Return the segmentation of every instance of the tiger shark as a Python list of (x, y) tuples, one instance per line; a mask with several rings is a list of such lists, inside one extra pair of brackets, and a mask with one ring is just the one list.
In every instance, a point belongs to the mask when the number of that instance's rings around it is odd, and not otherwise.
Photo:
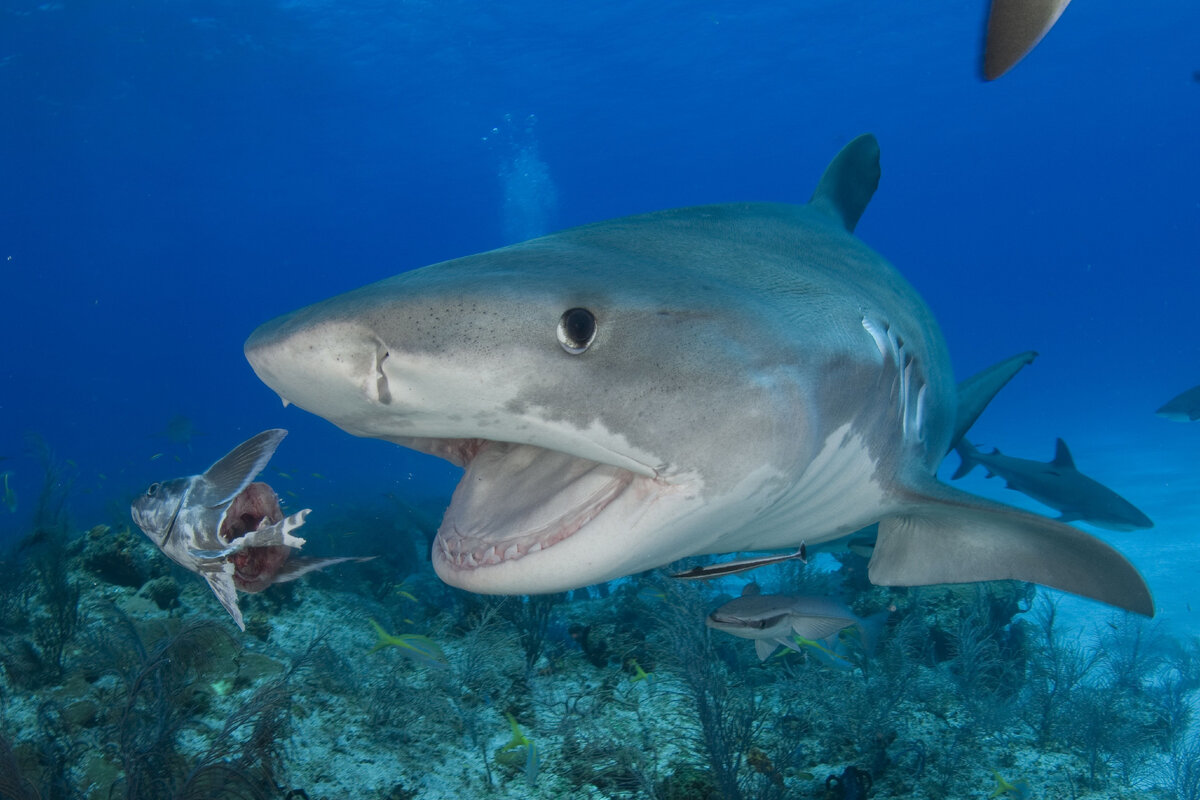
[[(250, 335), (244, 351), (256, 374), (284, 400), (325, 418), (353, 435), (383, 439), (454, 462), (464, 470), (433, 544), (434, 569), (448, 584), (484, 594), (534, 594), (568, 590), (653, 568), (693, 555), (810, 547), (879, 523), (869, 575), (877, 585), (917, 585), (1011, 579), (1037, 582), (1151, 616), (1154, 609), (1147, 586), (1133, 566), (1109, 545), (1071, 526), (949, 488), (934, 473), (956, 438), (995, 393), (976, 380), (960, 398), (943, 337), (927, 306), (894, 267), (852, 234), (881, 177), (878, 144), (869, 133), (852, 141), (831, 161), (808, 204), (738, 203), (672, 209), (596, 223), (397, 275), (268, 321)], [(1015, 371), (1003, 368), (981, 373), (997, 390)]]

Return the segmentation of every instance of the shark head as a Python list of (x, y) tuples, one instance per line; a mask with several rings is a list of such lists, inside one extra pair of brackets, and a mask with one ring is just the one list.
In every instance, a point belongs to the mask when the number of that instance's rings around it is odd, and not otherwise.
[(654, 236), (637, 236), (637, 227), (683, 233), (686, 222), (651, 214), (612, 226), (590, 226), (532, 242), (408, 272), (268, 322), (251, 335), (244, 350), (257, 375), (286, 401), (319, 415), (354, 435), (383, 439), (451, 461), (465, 469), (433, 546), (434, 567), (447, 583), (483, 593), (531, 593), (557, 591), (661, 565), (687, 554), (703, 552), (771, 496), (756, 475), (785, 470), (795, 442), (805, 442), (804, 396), (782, 362), (755, 356), (769, 327), (769, 312), (730, 315), (724, 305), (742, 290), (717, 277), (696, 284), (669, 262), (676, 254), (635, 252), (614, 263), (611, 249)]
[(384, 439), (449, 460), (464, 469), (434, 543), (433, 562), (442, 580), (467, 590), (499, 594), (535, 594), (570, 589), (661, 566), (689, 555), (816, 546), (878, 522), (869, 576), (887, 586), (1021, 578), (1152, 614), (1149, 592), (1135, 569), (1110, 547), (1069, 526), (951, 490), (935, 480), (936, 467), (994, 394), (1032, 355), (1015, 356), (956, 387), (942, 334), (919, 295), (888, 262), (852, 234), (879, 181), (879, 149), (872, 135), (851, 141), (830, 163), (808, 204), (742, 203), (674, 209), (602, 222), (407, 272), (269, 321), (249, 336), (244, 352), (257, 375), (283, 398), (359, 436)]

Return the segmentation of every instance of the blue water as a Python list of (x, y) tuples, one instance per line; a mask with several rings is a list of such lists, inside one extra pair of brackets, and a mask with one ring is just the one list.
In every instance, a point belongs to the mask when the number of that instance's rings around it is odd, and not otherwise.
[[(198, 471), (247, 435), (277, 425), (292, 431), (272, 466), (307, 479), (294, 487), (306, 505), (366, 503), (388, 492), (440, 497), (453, 485), (453, 469), (380, 442), (356, 440), (298, 409), (284, 409), (242, 359), (242, 341), (259, 322), (402, 270), (501, 245), (534, 232), (665, 207), (734, 200), (805, 201), (827, 160), (853, 135), (872, 130), (883, 146), (883, 182), (857, 233), (900, 268), (934, 308), (961, 376), (1029, 347), (1042, 354), (981, 419), (974, 438), (1027, 458), (1050, 458), (1055, 435), (1071, 443), (1080, 468), (1119, 490), (1159, 522), (1154, 530), (1112, 537), (1145, 571), (1167, 620), (1200, 631), (1196, 524), (1200, 517), (1200, 428), (1155, 419), (1157, 405), (1200, 380), (1200, 298), (1199, 3), (1167, 0), (1148, 6), (1113, 0), (1077, 0), (1040, 48), (1000, 82), (985, 85), (975, 75), (984, 2), (811, 1), (762, 4), (723, 2), (247, 2), (40, 3), (0, 2), (0, 376), (0, 463), (21, 502), (15, 514), (0, 509), (0, 539), (11, 541), (26, 531), (42, 475), (26, 436), (35, 431), (74, 472), (71, 514), (79, 528), (114, 519), (151, 480)], [(198, 435), (184, 443), (156, 435), (178, 414), (192, 420)], [(969, 488), (1022, 501), (977, 477)]]

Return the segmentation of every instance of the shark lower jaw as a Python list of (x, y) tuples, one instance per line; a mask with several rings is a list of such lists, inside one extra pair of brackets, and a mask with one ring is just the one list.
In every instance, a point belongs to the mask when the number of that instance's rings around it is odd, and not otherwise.
[(628, 532), (642, 509), (670, 487), (662, 480), (636, 474), (630, 470), (533, 445), (483, 440), (445, 440), (444, 450), (462, 458), (465, 471), (446, 512), (432, 548), (435, 571), (447, 583), (471, 591), (495, 594), (536, 594), (575, 588), (621, 573), (622, 564), (629, 554), (627, 545), (612, 538), (614, 531)]

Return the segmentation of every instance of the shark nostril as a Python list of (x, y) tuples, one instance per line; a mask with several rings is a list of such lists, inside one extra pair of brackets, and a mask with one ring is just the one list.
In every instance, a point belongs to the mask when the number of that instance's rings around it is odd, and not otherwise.
[(390, 354), (388, 350), (382, 344), (378, 344), (376, 352), (375, 365), (376, 366), (375, 385), (375, 394), (378, 402), (384, 405), (389, 405), (392, 401), (388, 379), (384, 371), (384, 365)]

